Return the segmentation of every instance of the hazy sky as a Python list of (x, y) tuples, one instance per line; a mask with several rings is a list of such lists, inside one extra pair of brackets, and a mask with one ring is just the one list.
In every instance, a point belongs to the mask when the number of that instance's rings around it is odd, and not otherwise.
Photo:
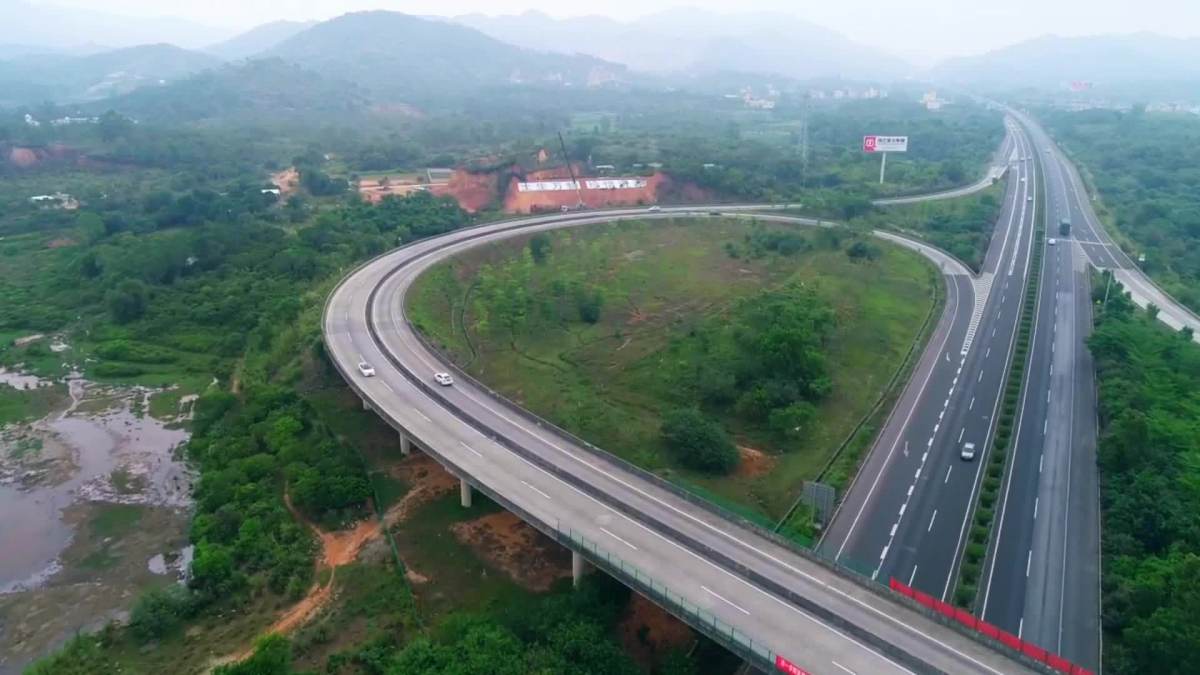
[(464, 13), (509, 14), (535, 9), (557, 17), (597, 13), (624, 19), (683, 5), (724, 12), (761, 10), (784, 11), (836, 30), (856, 39), (922, 62), (952, 55), (977, 53), (1049, 32), (1065, 35), (1151, 31), (1182, 37), (1200, 36), (1200, 0), (606, 0), (592, 3), (543, 0), (210, 0), (199, 2), (164, 2), (156, 0), (30, 0), (35, 3), (76, 6), (138, 16), (179, 16), (212, 25), (239, 29), (277, 19), (325, 19), (351, 10), (386, 9), (417, 14), (455, 15)]

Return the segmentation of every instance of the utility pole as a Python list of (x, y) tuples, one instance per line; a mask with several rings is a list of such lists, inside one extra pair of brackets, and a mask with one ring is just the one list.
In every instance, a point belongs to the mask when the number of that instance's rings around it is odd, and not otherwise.
[(807, 187), (807, 181), (809, 165), (809, 96), (805, 93), (802, 103), (800, 126), (800, 146), (802, 169), (801, 183)]
[(582, 198), (581, 186), (580, 182), (576, 179), (571, 162), (565, 147), (565, 142), (561, 133), (562, 132), (558, 132), (558, 139), (560, 142), (560, 147), (572, 182), (576, 190), (577, 196), (577, 209), (581, 211), (584, 207), (584, 202)]

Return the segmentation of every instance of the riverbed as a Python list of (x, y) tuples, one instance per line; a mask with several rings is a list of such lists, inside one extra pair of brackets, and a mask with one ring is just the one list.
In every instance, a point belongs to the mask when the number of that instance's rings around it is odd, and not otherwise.
[(162, 389), (98, 384), (74, 375), (52, 383), (25, 373), (6, 372), (0, 386), (24, 389), (57, 386), (66, 391), (62, 401), (46, 417), (0, 428), (0, 591), (0, 675), (9, 675), (81, 630), (95, 629), (114, 619), (122, 619), (139, 593), (150, 585), (181, 581), (191, 555), (186, 536), (191, 507), (190, 491), (195, 477), (184, 461), (182, 447), (188, 438), (185, 409), (165, 420), (149, 415), (149, 399)]

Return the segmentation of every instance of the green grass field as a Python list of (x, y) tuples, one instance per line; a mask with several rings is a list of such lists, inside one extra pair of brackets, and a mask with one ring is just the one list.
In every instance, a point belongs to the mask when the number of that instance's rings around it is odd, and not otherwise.
[[(746, 255), (744, 241), (756, 225), (741, 218), (622, 223), (551, 233), (550, 253), (543, 264), (534, 264), (526, 286), (536, 303), (558, 302), (563, 284), (585, 283), (599, 289), (605, 301), (595, 324), (576, 320), (548, 323), (528, 317), (509, 329), (495, 325), (498, 317), (481, 317), (476, 291), (480, 274), (503, 275), (503, 262), (517, 258), (529, 243), (525, 237), (474, 250), (433, 268), (417, 281), (409, 296), (409, 315), (448, 355), (474, 375), (522, 405), (607, 450), (767, 522), (783, 515), (798, 493), (803, 480), (815, 478), (838, 447), (875, 404), (904, 360), (937, 298), (936, 271), (915, 253), (879, 243), (880, 257), (870, 262), (854, 262), (844, 252), (849, 233), (786, 228), (803, 236), (807, 249), (795, 255)], [(688, 347), (689, 334), (705, 322), (720, 321), (737, 300), (791, 281), (813, 288), (836, 312), (836, 327), (825, 348), (834, 389), (819, 408), (818, 421), (803, 437), (788, 441), (715, 411), (740, 445), (760, 451), (766, 458), (745, 462), (732, 476), (712, 477), (680, 469), (666, 452), (659, 438), (660, 415), (680, 403), (665, 374), (671, 356)], [(463, 332), (464, 316), (469, 327), (489, 318), (488, 329)]]

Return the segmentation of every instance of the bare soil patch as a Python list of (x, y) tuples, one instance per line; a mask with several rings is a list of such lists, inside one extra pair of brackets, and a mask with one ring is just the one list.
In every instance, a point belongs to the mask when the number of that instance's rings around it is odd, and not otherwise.
[(775, 466), (777, 462), (776, 458), (752, 447), (739, 445), (738, 449), (740, 457), (740, 461), (735, 475), (752, 478), (762, 476), (770, 472)]
[(299, 175), (297, 170), (293, 166), (271, 175), (270, 180), (280, 191), (280, 197), (284, 198), (295, 192), (299, 184)]
[(648, 670), (658, 665), (658, 661), (667, 654), (678, 649), (685, 649), (697, 640), (691, 628), (643, 596), (633, 593), (624, 614), (617, 627), (618, 637), (627, 652), (640, 664)]
[(510, 512), (499, 512), (484, 516), (475, 520), (456, 524), (451, 528), (456, 538), (471, 548), (479, 556), (504, 572), (516, 583), (529, 590), (539, 592), (549, 590), (557, 580), (571, 576), (569, 553)]

